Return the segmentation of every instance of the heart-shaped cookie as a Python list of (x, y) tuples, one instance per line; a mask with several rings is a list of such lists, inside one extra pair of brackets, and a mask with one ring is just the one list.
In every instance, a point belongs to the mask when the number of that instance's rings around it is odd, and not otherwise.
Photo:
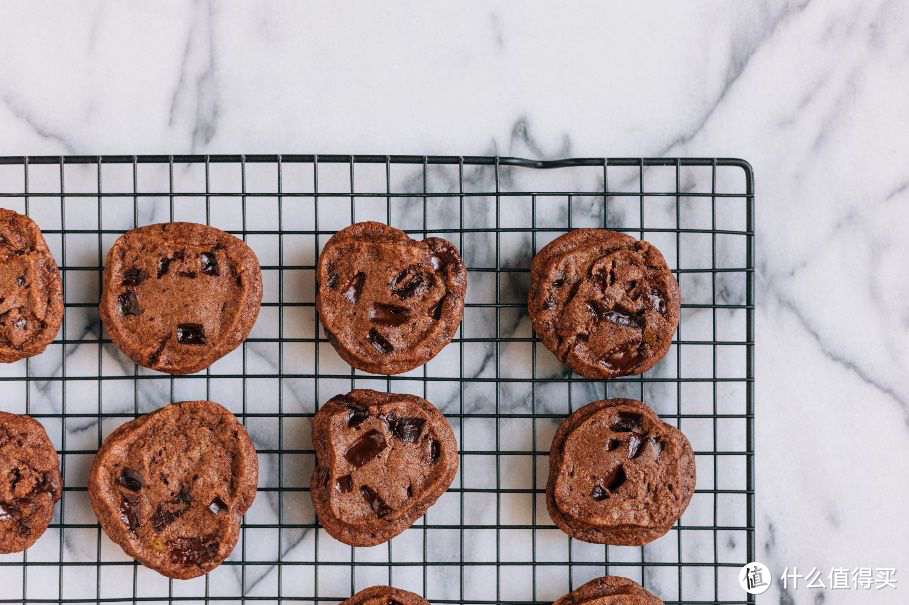
[(461, 322), (467, 286), (467, 271), (454, 245), (442, 238), (432, 237), (420, 241), (411, 239), (402, 231), (377, 222), (361, 222), (343, 229), (329, 239), (319, 258), (317, 270), (318, 283), (317, 310), (328, 339), (343, 359), (357, 369), (378, 374), (395, 374), (408, 371), (427, 362), (451, 341)]
[(320, 408), (313, 420), (312, 439), (316, 453), (316, 464), (311, 480), (311, 495), (321, 524), (336, 539), (353, 546), (370, 546), (386, 542), (412, 525), (445, 491), (454, 479), (458, 465), (458, 447), (453, 433), (442, 413), (426, 400), (416, 396), (361, 389), (333, 398)]
[(543, 247), (532, 262), (529, 310), (534, 329), (543, 342), (566, 366), (585, 377), (607, 379), (646, 372), (667, 353), (679, 321), (680, 308), (679, 287), (661, 253), (653, 245), (621, 233), (602, 229), (582, 228), (564, 234)]
[(696, 480), (695, 460), (688, 439), (677, 428), (663, 422), (648, 406), (637, 400), (617, 398), (591, 403), (577, 410), (562, 423), (552, 441), (546, 505), (554, 522), (569, 535), (587, 542), (620, 545), (641, 545), (651, 542), (666, 533), (684, 512), (693, 494)]

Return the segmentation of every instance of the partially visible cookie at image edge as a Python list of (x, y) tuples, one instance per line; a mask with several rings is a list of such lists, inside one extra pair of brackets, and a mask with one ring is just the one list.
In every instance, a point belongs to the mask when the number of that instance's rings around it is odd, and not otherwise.
[(648, 406), (637, 400), (618, 398), (593, 402), (572, 413), (558, 428), (551, 445), (549, 477), (546, 490), (547, 509), (555, 524), (571, 536), (586, 542), (629, 546), (646, 544), (666, 534), (683, 513), (693, 495), (696, 479), (695, 459), (690, 444), (682, 432), (661, 420)]
[(405, 372), (429, 361), (453, 338), (461, 322), (467, 287), (467, 271), (455, 246), (443, 238), (429, 237), (421, 241), (412, 239), (404, 232), (377, 222), (362, 222), (344, 228), (329, 239), (319, 257), (317, 269), (318, 290), (317, 305), (320, 320), (328, 339), (342, 358), (357, 369), (378, 374), (395, 374)]
[(588, 582), (554, 602), (553, 605), (582, 605), (586, 604), (609, 605), (663, 605), (663, 601), (650, 593), (639, 584), (627, 578), (616, 576), (605, 576)]
[(389, 540), (409, 527), (448, 489), (458, 469), (458, 446), (448, 421), (431, 403), (414, 395), (379, 392), (367, 389), (359, 389), (333, 398), (320, 408), (313, 420), (312, 441), (316, 450), (316, 464), (310, 481), (311, 494), (319, 521), (331, 536), (352, 546), (372, 546)]
[(343, 601), (340, 605), (430, 605), (429, 601), (414, 593), (389, 586), (373, 586), (358, 592), (349, 598)]
[(58, 267), (37, 224), (28, 217), (6, 209), (0, 209), (0, 307), (0, 362), (11, 362), (42, 353), (59, 330), (64, 313), (62, 281)]
[(62, 485), (57, 454), (43, 426), (37, 421), (28, 416), (0, 412), (0, 553), (20, 552), (31, 546), (47, 529), (52, 519), (54, 506), (62, 497)]
[(215, 228), (200, 224), (175, 222), (150, 225), (127, 232), (115, 242), (108, 254), (103, 276), (103, 288), (99, 310), (105, 329), (121, 351), (139, 365), (171, 374), (189, 374), (205, 369), (244, 341), (256, 320), (262, 297), (262, 278), (258, 260), (252, 250), (242, 240)]
[(242, 518), (256, 496), (258, 467), (255, 449), (243, 426), (228, 410), (211, 401), (189, 401), (172, 404), (124, 424), (107, 437), (94, 460), (88, 483), (89, 498), (102, 528), (111, 540), (140, 563), (171, 578), (189, 579), (211, 571), (229, 556), (239, 538)]
[(655, 365), (667, 352), (679, 322), (680, 300), (678, 284), (661, 253), (652, 245), (624, 234), (603, 229), (584, 228), (576, 229), (557, 238), (542, 248), (532, 261), (528, 306), (534, 329), (544, 344), (564, 364), (582, 376), (605, 379), (643, 373)]

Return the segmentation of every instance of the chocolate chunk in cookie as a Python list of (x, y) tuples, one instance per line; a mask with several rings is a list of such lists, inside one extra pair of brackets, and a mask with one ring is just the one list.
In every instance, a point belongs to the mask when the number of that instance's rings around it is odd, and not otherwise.
[(604, 379), (643, 373), (657, 363), (667, 352), (679, 321), (680, 303), (678, 284), (660, 252), (652, 245), (623, 234), (601, 229), (584, 228), (575, 230), (559, 237), (541, 249), (532, 262), (529, 309), (534, 329), (544, 344), (568, 367), (583, 376)]
[(57, 454), (42, 425), (28, 416), (0, 412), (0, 553), (9, 553), (23, 551), (32, 545), (45, 531), (51, 522), (54, 507), (63, 494)]
[(454, 245), (434, 236), (421, 241), (410, 239), (404, 232), (377, 222), (363, 222), (345, 228), (329, 239), (319, 258), (317, 270), (318, 287), (317, 308), (321, 322), (329, 340), (343, 359), (357, 369), (378, 374), (395, 374), (405, 372), (427, 362), (451, 341), (461, 321), (467, 286), (467, 272)]
[(115, 344), (138, 365), (173, 374), (188, 374), (204, 369), (242, 343), (256, 320), (262, 297), (261, 271), (255, 253), (241, 240), (215, 228), (193, 223), (164, 223), (138, 228), (126, 233), (115, 242), (107, 257), (100, 308), (100, 315), (106, 330)]
[(372, 546), (389, 540), (411, 526), (445, 491), (454, 479), (458, 465), (457, 443), (447, 420), (432, 404), (416, 396), (360, 389), (331, 399), (318, 411), (313, 420), (312, 439), (316, 449), (316, 464), (311, 481), (311, 494), (320, 522), (330, 535), (347, 544), (358, 546)]
[(663, 605), (663, 601), (650, 593), (637, 583), (627, 578), (615, 576), (607, 576), (590, 581), (556, 601), (553, 605)]
[(255, 449), (245, 429), (229, 411), (211, 401), (192, 401), (172, 404), (122, 425), (106, 439), (95, 458), (89, 479), (89, 496), (101, 526), (109, 537), (140, 563), (172, 578), (187, 579), (207, 573), (216, 567), (230, 554), (238, 539), (243, 515), (251, 505), (256, 494), (258, 466)]
[(388, 586), (374, 586), (360, 591), (344, 601), (339, 605), (430, 605), (429, 601), (414, 593)]
[(6, 209), (0, 209), (0, 362), (11, 362), (42, 353), (59, 330), (64, 311), (61, 274), (37, 224), (28, 217)]
[(662, 422), (652, 410), (640, 401), (628, 399), (610, 399), (591, 403), (574, 412), (562, 423), (552, 441), (547, 489), (547, 508), (552, 519), (561, 529), (573, 537), (587, 542), (620, 545), (640, 545), (648, 543), (667, 533), (687, 507), (695, 488), (695, 459), (688, 440), (677, 428)]

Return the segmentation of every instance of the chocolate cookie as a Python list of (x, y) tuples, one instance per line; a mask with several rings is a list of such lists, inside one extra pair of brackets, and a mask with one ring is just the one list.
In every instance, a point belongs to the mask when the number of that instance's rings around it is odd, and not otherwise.
[(461, 321), (467, 286), (467, 272), (454, 245), (443, 239), (432, 236), (421, 241), (411, 239), (402, 231), (377, 222), (361, 222), (343, 229), (329, 239), (319, 258), (317, 270), (318, 287), (317, 308), (322, 325), (330, 342), (345, 361), (360, 370), (378, 374), (395, 374), (405, 372), (427, 362), (451, 341)]
[(606, 379), (645, 372), (666, 354), (679, 321), (680, 301), (678, 284), (660, 252), (650, 244), (620, 233), (601, 229), (575, 229), (543, 247), (532, 262), (529, 309), (534, 329), (544, 344), (569, 368), (586, 377)]
[(54, 507), (63, 494), (57, 454), (42, 424), (28, 416), (0, 412), (0, 553), (20, 552), (31, 546), (45, 531), (51, 522)]
[(88, 483), (89, 496), (101, 526), (109, 537), (140, 563), (172, 578), (187, 579), (207, 573), (216, 567), (230, 554), (238, 539), (243, 516), (254, 500), (257, 484), (257, 461), (255, 449), (245, 429), (229, 411), (211, 401), (191, 401), (173, 404), (124, 424), (106, 439), (95, 458)]
[(344, 601), (339, 605), (430, 605), (429, 601), (414, 593), (388, 586), (374, 586), (360, 591)]
[(61, 276), (56, 263), (36, 223), (28, 217), (6, 209), (0, 209), (0, 295), (0, 362), (11, 362), (42, 353), (59, 330), (64, 310)]
[(100, 307), (100, 316), (113, 342), (137, 364), (171, 374), (190, 374), (206, 368), (242, 343), (256, 320), (262, 297), (261, 271), (255, 254), (242, 240), (217, 229), (200, 224), (179, 222), (150, 225), (127, 232), (116, 241), (107, 256)]
[(663, 601), (650, 593), (637, 583), (627, 578), (615, 576), (606, 576), (591, 581), (587, 583), (556, 601), (553, 605), (663, 605)]
[(360, 389), (330, 399), (313, 418), (312, 439), (316, 452), (316, 465), (311, 480), (311, 494), (321, 525), (336, 539), (353, 546), (370, 546), (386, 542), (412, 525), (446, 490), (454, 479), (458, 465), (458, 447), (453, 433), (445, 417), (429, 402), (413, 395), (384, 393), (366, 389)]
[(561, 529), (573, 537), (587, 542), (620, 545), (640, 545), (648, 543), (667, 533), (687, 507), (695, 488), (695, 459), (687, 438), (676, 428), (662, 422), (652, 410), (640, 401), (629, 399), (609, 399), (591, 403), (574, 412), (561, 424), (552, 441), (547, 489), (547, 508), (552, 519)]

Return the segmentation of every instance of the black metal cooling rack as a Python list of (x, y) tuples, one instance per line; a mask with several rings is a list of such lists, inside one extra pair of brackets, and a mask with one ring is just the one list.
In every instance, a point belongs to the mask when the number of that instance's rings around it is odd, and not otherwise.
[[(67, 316), (62, 332), (44, 355), (3, 368), (0, 383), (4, 409), (29, 413), (44, 422), (58, 447), (65, 478), (64, 496), (48, 533), (25, 554), (0, 556), (0, 602), (334, 602), (372, 584), (387, 582), (424, 594), (434, 603), (549, 602), (592, 578), (610, 573), (640, 580), (670, 603), (751, 603), (736, 581), (740, 566), (754, 559), (753, 384), (754, 308), (754, 241), (753, 174), (746, 161), (720, 158), (593, 158), (541, 161), (502, 157), (258, 155), (194, 156), (0, 157), (0, 205), (31, 214), (40, 224), (63, 270)], [(87, 470), (96, 447), (116, 424), (187, 394), (236, 403), (232, 408), (252, 432), (261, 460), (267, 462), (256, 504), (244, 521), (243, 536), (232, 557), (210, 576), (189, 582), (168, 581), (128, 560), (102, 536), (85, 496)], [(104, 254), (115, 238), (132, 227), (167, 220), (192, 220), (216, 225), (247, 240), (260, 256), (267, 289), (259, 324), (233, 361), (191, 377), (148, 372), (124, 361), (101, 330), (96, 311)], [(404, 537), (372, 549), (349, 549), (320, 531), (308, 503), (308, 474), (313, 466), (307, 423), (320, 403), (355, 384), (419, 393), (441, 406), (459, 438), (462, 470), (447, 494)], [(327, 344), (315, 318), (313, 269), (321, 244), (340, 227), (365, 218), (380, 219), (419, 237), (437, 233), (458, 243), (469, 269), (470, 288), (462, 330), (437, 361), (402, 376), (374, 377), (346, 369)], [(682, 321), (669, 355), (648, 374), (604, 383), (568, 374), (533, 337), (525, 309), (531, 253), (563, 232), (578, 226), (603, 226), (653, 241), (665, 253), (682, 285)], [(596, 398), (623, 395), (641, 397), (691, 437), (698, 463), (698, 488), (687, 513), (665, 538), (641, 548), (585, 545), (560, 533), (548, 519), (543, 498), (550, 436), (566, 413)]]

